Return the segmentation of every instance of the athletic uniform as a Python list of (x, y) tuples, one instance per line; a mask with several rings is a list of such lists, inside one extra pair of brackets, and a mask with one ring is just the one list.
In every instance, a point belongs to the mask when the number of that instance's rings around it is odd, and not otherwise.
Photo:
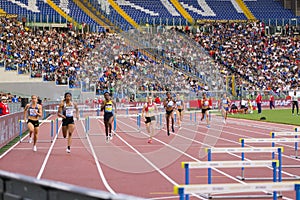
[(112, 100), (108, 100), (110, 101), (106, 101), (104, 107), (104, 120), (105, 122), (109, 121), (110, 118), (113, 117), (113, 104)]
[(67, 117), (63, 119), (62, 122), (62, 126), (66, 126), (70, 124), (74, 124), (74, 117), (73, 119), (74, 113), (74, 106), (72, 102), (70, 104), (72, 105), (68, 105), (67, 107), (66, 102), (64, 102), (63, 113), (64, 117), (65, 116)]
[(222, 108), (226, 111), (230, 110), (229, 109), (229, 103), (228, 98), (222, 98), (221, 101)]
[[(32, 117), (36, 117), (39, 116), (35, 113), (38, 112), (38, 105), (37, 103), (36, 107), (32, 107), (32, 104), (30, 104), (28, 108), (28, 116)], [(32, 123), (34, 127), (39, 127), (39, 120), (35, 120), (29, 119), (27, 121), (27, 125), (28, 123)]]
[[(167, 98), (166, 101), (167, 102), (166, 109), (166, 113), (167, 115), (171, 115), (174, 109), (174, 102), (172, 98), (171, 99)], [(172, 108), (172, 110), (167, 110), (171, 108)]]
[(177, 99), (176, 104), (178, 108), (179, 109), (177, 109), (180, 114), (183, 110), (183, 101), (182, 100), (178, 100)]
[(209, 100), (207, 99), (203, 99), (202, 102), (203, 102), (202, 109), (202, 114), (204, 114), (207, 110), (211, 110), (209, 108)]
[(154, 110), (155, 112), (155, 104), (153, 101), (151, 104), (147, 103), (146, 104), (145, 110), (146, 114), (146, 118), (145, 116), (146, 121), (145, 122), (146, 124), (152, 122), (150, 121), (155, 121)]

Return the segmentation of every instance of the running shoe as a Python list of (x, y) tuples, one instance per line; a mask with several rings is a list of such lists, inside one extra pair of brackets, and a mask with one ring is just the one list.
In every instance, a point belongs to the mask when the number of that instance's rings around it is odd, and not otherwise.
[(109, 144), (110, 139), (109, 135), (108, 137), (107, 135), (105, 140), (107, 144), (108, 142)]
[(32, 143), (32, 138), (30, 137), (29, 139), (29, 143)]
[(149, 139), (148, 142), (150, 145), (152, 143), (152, 139)]
[(168, 131), (167, 130), (167, 135), (170, 136), (170, 132)]
[(210, 125), (205, 126), (208, 128), (210, 128)]
[(36, 152), (37, 150), (37, 148), (35, 144), (33, 147), (33, 151)]
[(226, 120), (223, 120), (223, 123), (226, 124)]
[(67, 153), (71, 153), (71, 150), (67, 148), (66, 151)]
[(175, 130), (174, 132), (174, 127), (172, 125), (172, 131), (174, 134)]
[(113, 138), (113, 134), (111, 132), (109, 135), (109, 140), (112, 140)]

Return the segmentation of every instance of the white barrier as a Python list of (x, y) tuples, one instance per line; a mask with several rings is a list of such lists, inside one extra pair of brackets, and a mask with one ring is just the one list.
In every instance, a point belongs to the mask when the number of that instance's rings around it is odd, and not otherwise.
[[(272, 138), (275, 138), (277, 136), (294, 136), (294, 138), (298, 138), (299, 134), (300, 136), (300, 132), (298, 132), (298, 129), (300, 128), (295, 128), (295, 132), (272, 132), (270, 133)], [(294, 145), (294, 147), (295, 155), (291, 157), (298, 158), (299, 158), (298, 153), (298, 141), (296, 141)], [(291, 166), (284, 166), (287, 167), (300, 167), (298, 166), (293, 166), (289, 165)], [(272, 146), (275, 146), (275, 143), (272, 143)]]
[[(274, 159), (274, 153), (277, 152), (277, 158), (279, 163), (278, 170), (278, 181), (281, 182), (282, 178), (282, 156), (283, 148), (281, 147), (239, 147), (235, 148), (229, 147), (230, 148), (223, 147), (225, 148), (219, 148), (216, 147), (212, 148), (206, 148), (206, 152), (208, 153), (208, 161), (212, 161), (212, 153), (241, 153), (241, 158), (243, 162), (245, 159), (245, 153), (272, 153), (272, 159)], [(273, 180), (273, 178), (265, 178), (261, 177), (257, 178), (245, 178), (244, 173), (244, 167), (242, 167), (241, 170), (241, 176), (237, 176), (238, 179), (243, 180)], [(208, 176), (211, 176), (211, 169), (208, 169)], [(207, 183), (211, 184), (211, 181)]]
[(271, 182), (261, 182), (257, 183), (252, 183), (242, 184), (238, 183), (228, 184), (202, 184), (186, 185), (182, 185), (174, 186), (174, 194), (180, 195), (179, 196), (179, 200), (184, 200), (187, 193), (188, 194), (204, 194), (202, 193), (211, 194), (215, 194), (242, 193), (246, 193), (265, 191), (273, 191), (273, 200), (277, 200), (277, 196), (275, 191), (296, 191), (295, 200), (300, 200), (300, 184), (295, 182), (275, 182), (277, 183)]

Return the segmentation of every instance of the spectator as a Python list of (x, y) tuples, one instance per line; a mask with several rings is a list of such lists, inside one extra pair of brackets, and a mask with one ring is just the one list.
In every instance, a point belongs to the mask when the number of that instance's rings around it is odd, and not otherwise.
[(269, 99), (269, 103), (270, 109), (274, 108), (275, 110), (275, 100), (273, 95), (271, 94)]
[(10, 113), (9, 108), (7, 102), (7, 98), (6, 96), (2, 96), (1, 98), (0, 107), (0, 116), (6, 115)]
[(291, 97), (292, 103), (292, 115), (294, 115), (294, 109), (296, 106), (297, 115), (299, 115), (299, 112), (298, 99), (297, 93), (298, 92), (294, 91)]
[(247, 101), (243, 99), (242, 98), (240, 105), (241, 112), (245, 114), (247, 113), (248, 109)]
[(256, 97), (256, 101), (258, 112), (258, 114), (261, 114), (262, 110), (261, 106), (262, 100), (262, 96), (260, 92), (259, 91)]
[(18, 103), (19, 101), (19, 99), (15, 94), (12, 99), (12, 103)]
[(154, 102), (158, 105), (161, 104), (161, 101), (159, 96), (157, 95)]
[(135, 102), (135, 95), (133, 94), (131, 94), (130, 98), (130, 102)]

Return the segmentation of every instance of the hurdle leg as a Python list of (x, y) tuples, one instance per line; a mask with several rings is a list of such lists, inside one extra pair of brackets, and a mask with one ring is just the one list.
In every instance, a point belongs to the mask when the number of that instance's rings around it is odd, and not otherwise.
[[(189, 180), (189, 165), (187, 164), (185, 164), (184, 168), (185, 166), (185, 184), (188, 185), (190, 181)], [(187, 200), (189, 200), (189, 195), (187, 194), (186, 193), (185, 198)]]
[(21, 142), (22, 134), (22, 122), (23, 121), (19, 120), (19, 129), (20, 127), (19, 136), (19, 142)]
[(184, 200), (184, 188), (179, 188), (178, 191), (179, 195), (179, 199), (182, 200)]
[(296, 200), (300, 200), (300, 184), (295, 184), (296, 198)]
[(53, 137), (54, 127), (54, 123), (52, 119), (51, 124), (51, 130), (50, 134), (51, 138), (51, 144), (53, 141)]

